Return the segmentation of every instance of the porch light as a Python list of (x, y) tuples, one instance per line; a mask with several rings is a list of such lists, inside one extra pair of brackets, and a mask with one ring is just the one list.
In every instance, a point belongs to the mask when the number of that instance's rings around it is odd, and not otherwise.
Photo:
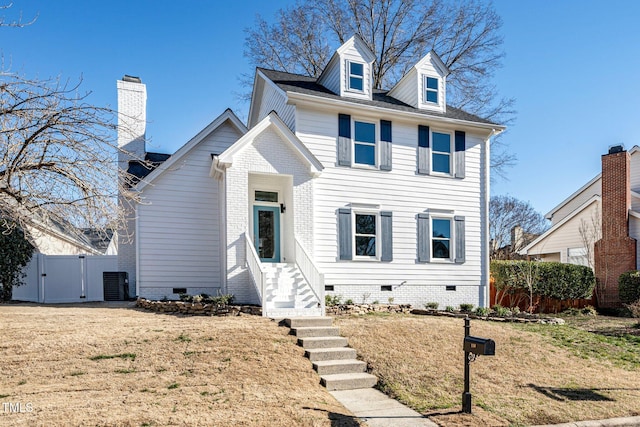
[(284, 203), (280, 203), (280, 209), (281, 213), (285, 213), (286, 211), (286, 207)]

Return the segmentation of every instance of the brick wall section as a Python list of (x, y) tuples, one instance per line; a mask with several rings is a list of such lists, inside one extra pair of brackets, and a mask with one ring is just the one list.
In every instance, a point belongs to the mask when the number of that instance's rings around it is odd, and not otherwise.
[(622, 273), (636, 269), (636, 240), (629, 236), (628, 213), (631, 206), (630, 185), (630, 158), (627, 151), (602, 155), (602, 239), (595, 243), (594, 249), (595, 261), (595, 272), (598, 283), (598, 306), (605, 308), (621, 307), (618, 291), (618, 278)]

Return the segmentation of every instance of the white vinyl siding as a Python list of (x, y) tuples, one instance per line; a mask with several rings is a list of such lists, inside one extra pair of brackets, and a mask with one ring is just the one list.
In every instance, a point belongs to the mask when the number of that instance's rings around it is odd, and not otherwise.
[(287, 104), (287, 97), (280, 91), (276, 89), (273, 85), (266, 81), (263, 95), (262, 93), (261, 101), (256, 123), (260, 121), (272, 111), (276, 111), (282, 120), (290, 129), (295, 130), (295, 106)]
[(209, 175), (212, 160), (211, 153), (220, 153), (240, 137), (240, 133), (227, 123), (222, 125), (181, 159), (178, 163), (158, 177), (153, 184), (146, 187), (142, 194), (143, 201), (138, 207), (139, 276), (138, 280), (142, 296), (145, 288), (167, 288), (170, 296), (172, 288), (217, 288), (221, 286), (219, 202), (219, 183)]
[[(448, 284), (477, 286), (484, 280), (483, 275), (483, 220), (481, 210), (486, 199), (481, 190), (484, 160), (484, 143), (480, 137), (467, 132), (467, 174), (464, 180), (452, 180), (446, 177), (416, 175), (416, 149), (418, 138), (418, 127), (416, 122), (393, 121), (393, 170), (389, 172), (336, 166), (336, 145), (338, 130), (335, 113), (299, 109), (297, 116), (297, 135), (323, 164), (325, 168), (319, 178), (314, 181), (316, 228), (314, 242), (315, 260), (324, 273), (326, 285), (396, 285), (406, 279), (409, 285), (443, 285)], [(393, 211), (393, 261), (388, 263), (368, 263), (338, 262), (337, 211), (352, 204), (378, 204), (381, 211)], [(449, 210), (466, 217), (466, 260), (465, 264), (440, 263), (426, 266), (416, 264), (416, 215), (424, 210), (427, 198), (429, 207)], [(372, 122), (380, 117), (370, 117)], [(362, 117), (353, 112), (354, 117)]]
[(331, 61), (327, 67), (323, 72), (321, 79), (317, 83), (321, 84), (332, 92), (339, 95), (341, 87), (340, 86), (341, 81), (340, 78), (340, 61), (338, 56), (337, 60)]
[[(371, 65), (367, 63), (363, 58), (363, 54), (358, 50), (355, 44), (346, 49), (345, 51), (341, 56), (342, 59), (341, 64), (342, 71), (341, 88), (341, 96), (363, 99), (371, 99)], [(350, 89), (349, 80), (350, 75), (349, 70), (349, 62), (360, 63), (363, 65), (363, 91), (355, 91)]]

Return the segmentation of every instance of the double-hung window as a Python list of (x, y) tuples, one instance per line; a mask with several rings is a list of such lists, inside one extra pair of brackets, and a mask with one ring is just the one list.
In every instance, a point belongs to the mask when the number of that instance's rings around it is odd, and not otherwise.
[(364, 91), (364, 64), (355, 62), (347, 61), (348, 71), (348, 89), (353, 91), (362, 92)]
[(452, 218), (442, 218), (434, 217), (432, 220), (432, 233), (431, 238), (432, 258), (439, 259), (450, 260), (452, 251), (452, 240), (451, 242), (452, 232), (451, 228)]
[(353, 216), (354, 218), (354, 239), (355, 257), (377, 258), (377, 235), (379, 234), (377, 213), (363, 213), (355, 212)]
[(354, 121), (354, 164), (367, 165), (376, 167), (376, 126), (374, 123), (358, 121)]
[(374, 205), (364, 206), (338, 209), (338, 243), (340, 260), (371, 260), (389, 262), (393, 260), (393, 246), (392, 211), (383, 211)]
[(427, 103), (431, 103), (438, 104), (438, 79), (433, 77), (424, 76), (423, 83), (423, 102)]
[(448, 133), (437, 132), (433, 131), (431, 136), (432, 138), (432, 148), (431, 152), (432, 162), (432, 171), (434, 172), (446, 174), (451, 174), (452, 152), (452, 135)]
[(436, 209), (432, 209), (427, 212), (417, 214), (417, 242), (418, 262), (454, 262), (458, 264), (464, 263), (466, 259), (465, 216), (455, 215), (453, 211)]

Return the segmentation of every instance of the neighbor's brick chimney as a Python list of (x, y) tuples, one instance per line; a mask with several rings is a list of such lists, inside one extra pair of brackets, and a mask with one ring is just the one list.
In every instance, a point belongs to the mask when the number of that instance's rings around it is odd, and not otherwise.
[(622, 273), (636, 269), (636, 239), (629, 237), (629, 225), (628, 218), (631, 205), (630, 180), (630, 156), (621, 145), (609, 148), (609, 153), (602, 156), (602, 193), (601, 197), (602, 209), (602, 238), (595, 243), (594, 251), (595, 259), (595, 273), (598, 284), (598, 289), (596, 293), (599, 307), (606, 308), (621, 307), (618, 290), (618, 278)]

